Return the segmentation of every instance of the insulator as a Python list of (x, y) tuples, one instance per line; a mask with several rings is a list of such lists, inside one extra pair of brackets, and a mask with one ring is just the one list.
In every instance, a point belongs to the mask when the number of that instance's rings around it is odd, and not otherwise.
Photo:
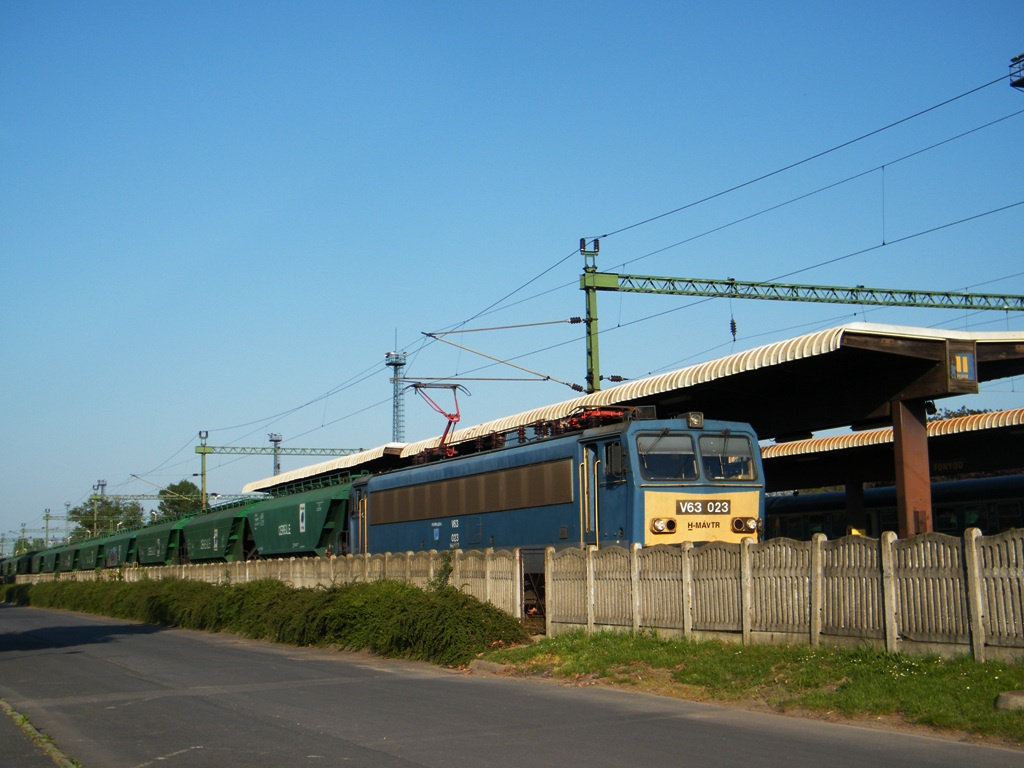
[(582, 318), (578, 316), (574, 316), (574, 317), (569, 318), (569, 323), (572, 324), (579, 324), (583, 322)]
[(730, 328), (732, 336), (734, 341), (736, 340), (737, 332), (737, 324), (734, 318), (730, 318)]
[(586, 251), (586, 239), (584, 238), (580, 238), (580, 252), (583, 253)]
[(593, 242), (593, 249), (595, 253), (599, 252), (599, 239), (595, 238)]

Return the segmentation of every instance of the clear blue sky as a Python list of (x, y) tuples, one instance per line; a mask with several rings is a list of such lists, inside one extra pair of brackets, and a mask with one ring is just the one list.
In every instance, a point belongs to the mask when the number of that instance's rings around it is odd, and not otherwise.
[[(410, 354), (409, 377), (522, 375), (464, 351), (423, 341), (423, 331), (547, 322), (583, 314), (578, 238), (613, 232), (788, 166), (1008, 75), (1009, 58), (1024, 51), (1019, 2), (701, 3), (657, 2), (6, 2), (0, 3), (0, 255), (3, 267), (0, 533), (41, 527), (43, 513), (82, 503), (100, 478), (110, 493), (145, 493), (198, 472), (197, 432), (208, 429), (213, 445), (267, 445), (267, 432), (280, 432), (291, 447), (372, 447), (391, 440), (391, 391), (383, 355), (397, 346)], [(644, 274), (768, 280), (790, 273), (794, 282), (1024, 294), (1023, 205), (913, 238), (919, 233), (1024, 201), (1021, 114), (908, 159), (903, 157), (1024, 109), (1024, 95), (1004, 81), (760, 183), (603, 239), (599, 268)], [(601, 294), (602, 372), (637, 377), (854, 320), (971, 330), (1024, 330), (1024, 317), (910, 310), (679, 299)], [(570, 383), (584, 381), (582, 326), (562, 324), (459, 337), (467, 345)], [(574, 393), (555, 383), (468, 382), (463, 426), (569, 398)], [(210, 491), (229, 493), (272, 472), (270, 457), (211, 457)], [(440, 434), (444, 421), (411, 394), (406, 401), (407, 440)], [(1024, 380), (998, 382), (972, 401), (980, 407), (1022, 407)], [(869, 170), (860, 178), (702, 237), (697, 236)], [(288, 456), (285, 470), (317, 461)]]

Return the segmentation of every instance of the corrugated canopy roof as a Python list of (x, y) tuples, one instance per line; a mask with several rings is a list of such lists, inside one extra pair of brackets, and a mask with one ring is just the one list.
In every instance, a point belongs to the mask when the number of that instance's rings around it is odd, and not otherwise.
[[(750, 422), (763, 439), (887, 419), (890, 400), (937, 398), (961, 393), (950, 389), (947, 367), (950, 348), (975, 350), (976, 380), (962, 391), (976, 391), (977, 382), (1024, 373), (1024, 333), (971, 333), (909, 327), (855, 323), (808, 334), (673, 371), (632, 381), (591, 394), (454, 431), (448, 442), (458, 444), (540, 422), (564, 418), (581, 408), (617, 405), (656, 405), (660, 417), (692, 410), (704, 411), (710, 418)], [(383, 447), (307, 467), (245, 485), (246, 493), (341, 469), (354, 470), (385, 453)], [(401, 456), (408, 457), (439, 446), (440, 436), (404, 445)]]
[(336, 458), (249, 483), (244, 486), (243, 492), (249, 493), (302, 480), (313, 477), (339, 471), (357, 472), (362, 467), (387, 455), (400, 455), (406, 444), (398, 443), (389, 443), (379, 447)]
[[(764, 446), (761, 453), (766, 460), (889, 444), (893, 443), (893, 429), (888, 427), (879, 429)], [(928, 438), (968, 433), (1005, 427), (1024, 425), (1024, 408), (957, 417), (927, 423)]]

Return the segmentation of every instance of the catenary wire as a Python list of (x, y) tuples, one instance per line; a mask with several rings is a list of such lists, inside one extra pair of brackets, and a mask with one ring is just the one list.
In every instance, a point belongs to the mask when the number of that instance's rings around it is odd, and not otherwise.
[(852, 145), (931, 112), (1007, 79), (1005, 75), (972, 89), (882, 127), (780, 168), (729, 188), (665, 212), (617, 229), (600, 236), (602, 238), (607, 238), (661, 219), (739, 190), (798, 167)]
[[(631, 230), (709, 201), (750, 186), (828, 155), (943, 107), (1004, 80), (1005, 76), (1000, 77), (893, 122), (800, 160), (721, 191), (654, 216), (608, 232), (600, 237), (607, 238)], [(231, 427), (218, 428), (218, 431), (227, 431), (283, 418), (356, 384), (377, 373), (378, 364), (373, 364), (352, 378), (329, 391), (300, 405), (267, 417)], [(572, 251), (516, 288), (485, 307), (465, 320), (450, 326), (452, 328), (461, 328), (473, 320), (490, 312), (518, 293), (544, 276), (577, 254), (579, 250), (573, 249)], [(881, 246), (874, 246), (876, 248), (868, 249), (814, 265), (789, 273), (783, 277), (816, 268), (820, 266), (867, 252)], [(954, 137), (945, 141), (892, 162), (896, 162), (960, 137)], [(935, 231), (972, 219), (965, 219), (930, 230)], [(892, 242), (899, 242), (928, 233), (921, 232)], [(416, 355), (430, 344), (430, 341), (423, 341), (417, 350)], [(966, 135), (987, 126), (986, 125), (960, 135)], [(646, 319), (660, 316), (665, 313), (658, 313)], [(976, 218), (988, 214), (979, 214)], [(694, 306), (693, 302), (685, 306)], [(642, 321), (638, 320), (626, 325)]]

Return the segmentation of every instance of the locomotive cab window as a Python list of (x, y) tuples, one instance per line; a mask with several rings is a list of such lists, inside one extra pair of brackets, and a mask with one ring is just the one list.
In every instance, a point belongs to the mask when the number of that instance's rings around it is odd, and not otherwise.
[(666, 429), (659, 433), (641, 435), (637, 437), (637, 449), (642, 477), (648, 480), (696, 480), (698, 475), (695, 444), (692, 436), (684, 434), (672, 434)]
[(751, 442), (745, 435), (736, 435), (728, 433), (717, 435), (701, 435), (700, 446), (704, 476), (710, 480), (756, 480), (756, 473)]

